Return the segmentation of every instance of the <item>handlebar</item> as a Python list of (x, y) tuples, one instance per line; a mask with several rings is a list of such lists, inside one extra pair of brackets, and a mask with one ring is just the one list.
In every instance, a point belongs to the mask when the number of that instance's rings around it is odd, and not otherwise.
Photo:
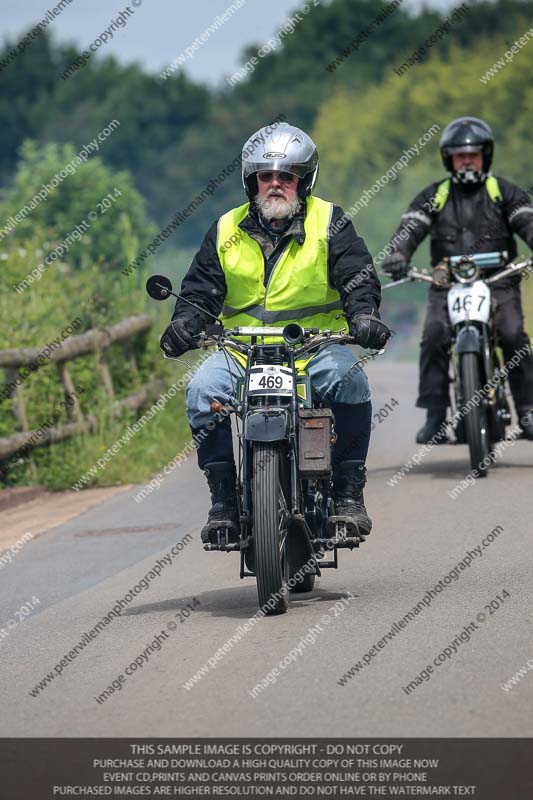
[[(211, 330), (215, 329), (221, 333), (208, 335), (206, 332), (202, 332), (195, 337), (199, 348), (206, 349), (210, 347), (217, 346), (223, 349), (227, 347), (246, 356), (254, 345), (236, 340), (234, 336), (255, 336), (262, 337), (274, 335), (278, 337), (286, 332), (284, 344), (293, 349), (294, 358), (299, 359), (307, 353), (329, 344), (343, 344), (358, 345), (357, 339), (341, 332), (326, 330), (319, 332), (318, 328), (304, 329), (292, 324), (284, 328), (266, 327), (244, 327), (229, 329), (225, 329), (219, 324), (215, 326), (209, 326)], [(385, 347), (379, 350), (370, 351), (359, 359), (361, 363), (371, 360), (385, 352)], [(308, 336), (307, 340), (299, 347), (295, 346), (302, 340), (295, 336), (295, 327), (299, 328), (303, 336)], [(190, 369), (190, 364), (177, 357), (163, 353), (163, 358), (183, 363)], [(291, 334), (295, 337), (291, 341)]]
[[(326, 344), (335, 343), (357, 345), (358, 343), (355, 338), (338, 331), (324, 330), (321, 334), (318, 328), (303, 328), (297, 323), (289, 323), (282, 328), (278, 327), (237, 327), (225, 330), (220, 320), (209, 312), (184, 298), (180, 295), (173, 292), (171, 281), (165, 275), (152, 275), (146, 283), (146, 291), (154, 300), (164, 300), (171, 296), (183, 300), (201, 312), (206, 314), (214, 319), (215, 324), (210, 326), (203, 332), (194, 337), (199, 347), (205, 349), (211, 346), (218, 346), (222, 348), (230, 346), (236, 351), (246, 355), (252, 346), (236, 340), (232, 337), (258, 337), (262, 338), (266, 336), (283, 337), (286, 346), (293, 348), (295, 358), (299, 357)], [(369, 355), (370, 358), (383, 353), (384, 348)], [(165, 358), (180, 361), (180, 359), (164, 353)], [(363, 318), (374, 319), (371, 315), (362, 315)], [(188, 366), (187, 362), (182, 361)]]
[[(310, 352), (330, 344), (341, 344), (358, 345), (357, 339), (341, 332), (326, 330), (319, 332), (318, 328), (304, 329), (299, 328), (306, 339), (302, 344), (286, 334), (295, 334), (294, 330), (289, 331), (285, 328), (268, 327), (244, 327), (222, 330), (221, 334), (216, 336), (201, 334), (197, 337), (199, 346), (204, 349), (212, 346), (229, 347), (245, 355), (249, 352), (253, 345), (235, 340), (235, 336), (279, 336), (286, 332), (284, 344), (292, 349), (295, 359), (301, 358)], [(363, 362), (385, 353), (385, 348), (374, 351), (369, 351), (367, 355), (362, 358)]]
[(408, 271), (408, 278), (411, 280), (419, 280), (427, 282), (434, 284), (435, 283), (434, 278), (430, 275), (422, 271), (413, 268)]
[[(507, 268), (496, 274), (489, 277), (481, 277), (477, 276), (475, 280), (480, 279), (489, 285), (497, 282), (508, 276), (524, 271), (533, 271), (533, 257), (519, 262), (511, 262)], [(430, 283), (435, 286), (439, 286), (443, 289), (446, 284), (435, 280), (433, 276), (424, 271), (419, 270), (416, 267), (409, 270), (406, 278), (386, 284), (382, 287), (383, 289), (390, 288), (397, 285), (416, 280)]]
[(239, 327), (231, 329), (221, 329), (220, 335), (212, 335), (200, 334), (197, 338), (200, 348), (206, 348), (217, 345), (228, 346), (245, 353), (249, 351), (253, 345), (239, 340), (234, 337), (268, 337), (272, 336), (283, 337), (285, 345), (293, 348), (296, 356), (307, 352), (327, 343), (357, 344), (357, 340), (345, 333), (326, 330), (321, 332), (316, 329), (301, 329), (305, 338), (303, 343), (295, 337), (287, 339), (283, 334), (284, 328), (263, 326), (265, 327)]
[(521, 262), (511, 263), (505, 270), (484, 280), (488, 284), (494, 283), (509, 275), (526, 270), (529, 271), (533, 269), (533, 258), (529, 258)]

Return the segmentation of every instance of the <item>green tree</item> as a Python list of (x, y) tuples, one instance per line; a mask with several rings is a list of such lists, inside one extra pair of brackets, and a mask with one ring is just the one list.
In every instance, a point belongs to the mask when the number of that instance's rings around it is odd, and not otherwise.
[[(51, 262), (64, 261), (73, 269), (81, 269), (95, 263), (103, 271), (118, 270), (138, 255), (138, 249), (155, 230), (153, 224), (147, 221), (144, 200), (134, 187), (130, 174), (125, 171), (117, 172), (107, 166), (96, 155), (78, 164), (75, 159), (76, 151), (72, 145), (49, 144), (41, 147), (28, 140), (22, 147), (21, 158), (13, 184), (7, 191), (0, 206), (0, 218), (4, 225), (24, 208), (22, 218), (8, 235), (16, 242), (26, 242), (42, 232), (41, 247), (49, 250), (45, 257), (55, 251), (60, 257), (51, 257)], [(55, 188), (50, 182), (58, 176), (60, 182)], [(45, 193), (43, 199), (33, 200), (40, 191)], [(52, 187), (47, 195), (44, 187)]]
[(56, 80), (56, 71), (54, 61), (55, 53), (48, 36), (44, 33), (32, 42), (30, 47), (17, 54), (12, 61), (6, 62), (6, 58), (15, 47), (15, 42), (7, 41), (0, 52), (0, 115), (4, 122), (0, 129), (0, 175), (5, 181), (13, 171), (21, 141), (28, 137), (36, 137), (40, 134), (43, 123), (53, 110), (50, 100), (53, 93)]
[[(360, 218), (369, 218), (383, 246), (398, 221), (397, 208), (406, 206), (415, 193), (431, 182), (444, 177), (438, 146), (440, 133), (451, 119), (466, 113), (487, 119), (493, 129), (496, 140), (494, 172), (529, 187), (530, 148), (527, 117), (522, 111), (533, 102), (533, 49), (524, 48), (516, 58), (520, 58), (520, 68), (505, 67), (486, 84), (479, 79), (507, 49), (508, 43), (505, 38), (480, 39), (475, 48), (465, 49), (453, 44), (445, 57), (437, 53), (422, 65), (413, 68), (402, 77), (393, 74), (380, 85), (369, 87), (364, 93), (341, 89), (321, 106), (313, 133), (321, 153), (320, 193), (333, 198), (349, 207), (393, 165), (405, 150), (419, 146), (419, 155), (413, 152), (406, 167), (398, 171), (398, 177), (381, 188)], [(426, 142), (419, 142), (434, 124), (441, 129)]]

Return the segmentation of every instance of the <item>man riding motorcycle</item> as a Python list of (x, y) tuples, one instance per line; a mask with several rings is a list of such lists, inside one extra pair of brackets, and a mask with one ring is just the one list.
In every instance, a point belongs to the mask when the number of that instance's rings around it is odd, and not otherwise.
[[(178, 356), (194, 346), (194, 337), (218, 315), (225, 327), (266, 325), (283, 327), (293, 321), (305, 327), (336, 330), (347, 327), (362, 347), (383, 348), (391, 332), (379, 319), (380, 284), (367, 248), (348, 219), (338, 224), (344, 214), (341, 208), (311, 195), (319, 169), (317, 148), (307, 133), (286, 123), (260, 129), (245, 142), (242, 155), (242, 182), (249, 202), (224, 214), (210, 227), (181, 285), (181, 296), (209, 313), (204, 314), (178, 299), (172, 319), (159, 344), (169, 355)], [(367, 378), (361, 367), (354, 367), (354, 356), (349, 348), (333, 343), (314, 356), (307, 368), (315, 392), (333, 409), (337, 439), (333, 454), (333, 494), (336, 514), (355, 523), (363, 535), (368, 535), (372, 526), (364, 505), (365, 465), (371, 427), (371, 403)], [(221, 351), (205, 360), (190, 382), (186, 395), (188, 420), (197, 449), (199, 467), (205, 471), (213, 504), (202, 532), (202, 542), (216, 541), (216, 529), (224, 523), (231, 537), (237, 540), (239, 519), (235, 486), (236, 473), (229, 416), (214, 426), (209, 404), (215, 399), (226, 404), (234, 395), (235, 378), (241, 373), (238, 365)]]
[[(490, 171), (494, 148), (493, 134), (486, 122), (474, 117), (461, 117), (452, 121), (444, 130), (440, 143), (442, 161), (451, 178), (430, 185), (417, 195), (401, 218), (401, 222), (390, 243), (391, 253), (384, 259), (383, 270), (395, 280), (406, 277), (412, 254), (427, 234), (431, 236), (431, 263), (434, 268), (446, 257), (495, 251), (507, 253), (507, 264), (517, 255), (517, 249), (513, 234), (517, 234), (533, 249), (533, 207), (524, 191), (501, 177), (494, 177)], [(419, 367), (419, 393), (416, 406), (427, 409), (426, 423), (417, 434), (416, 443), (444, 443), (448, 440), (442, 432), (449, 400), (449, 382), (448, 373), (451, 337), (451, 329), (447, 307), (447, 289), (430, 287), (422, 338)], [(495, 307), (494, 320), (497, 338), (506, 361), (530, 341), (524, 329), (519, 276), (513, 276), (491, 286)], [(522, 430), (528, 439), (533, 439), (533, 356), (530, 351), (509, 374), (510, 386)]]

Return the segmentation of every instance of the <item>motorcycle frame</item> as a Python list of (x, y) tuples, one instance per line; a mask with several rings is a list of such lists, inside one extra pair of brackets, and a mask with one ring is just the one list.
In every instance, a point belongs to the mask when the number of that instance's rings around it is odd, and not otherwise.
[[(242, 403), (233, 409), (242, 422), (242, 431), (239, 435), (238, 481), (240, 490), (238, 495), (241, 506), (240, 577), (255, 577), (255, 573), (246, 570), (244, 552), (254, 538), (251, 528), (252, 514), (252, 449), (255, 442), (262, 441), (285, 442), (289, 464), (289, 497), (285, 499), (290, 503), (288, 517), (289, 535), (303, 536), (309, 558), (316, 555), (312, 541), (314, 537), (306, 519), (303, 479), (298, 472), (299, 454), (299, 410), (294, 349), (286, 344), (257, 344), (254, 336), (246, 354), (247, 358), (244, 366)], [(292, 370), (293, 388), (289, 398), (266, 393), (258, 397), (264, 402), (255, 403), (249, 393), (249, 382), (252, 368), (257, 365), (257, 356), (276, 359), (266, 363), (276, 363)], [(285, 416), (284, 434), (273, 438), (268, 432), (266, 418)], [(335, 546), (333, 560), (320, 565), (315, 561), (316, 575), (320, 576), (321, 567), (338, 568), (337, 551)], [(255, 430), (250, 430), (250, 414), (256, 415), (263, 412), (265, 419), (264, 426), (254, 426)], [(329, 480), (317, 481), (321, 486), (323, 500), (327, 503), (329, 492)]]
[[(499, 361), (496, 349), (496, 342), (493, 313), (494, 303), (491, 296), (491, 311), (488, 323), (477, 320), (464, 320), (452, 326), (451, 359), (452, 381), (454, 388), (452, 395), (455, 405), (452, 409), (452, 418), (466, 400), (463, 396), (459, 397), (461, 384), (460, 379), (460, 367), (461, 355), (467, 352), (472, 352), (478, 354), (480, 362), (480, 369), (482, 385), (486, 386), (488, 382), (494, 378)], [(488, 414), (496, 412), (501, 404), (498, 390), (501, 386), (504, 397), (508, 395), (508, 382), (503, 376), (498, 376), (498, 382), (493, 386), (494, 392), (485, 392), (483, 401)], [(457, 437), (457, 431), (462, 422), (462, 418), (453, 426)], [(486, 421), (490, 428), (490, 419)]]

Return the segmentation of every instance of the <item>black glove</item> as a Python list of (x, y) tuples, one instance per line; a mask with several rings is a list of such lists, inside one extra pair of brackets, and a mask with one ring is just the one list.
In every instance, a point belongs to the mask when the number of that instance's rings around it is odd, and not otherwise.
[(446, 263), (440, 263), (435, 267), (433, 268), (431, 277), (435, 286), (439, 288), (449, 288), (450, 284), (450, 273), (448, 267)]
[(394, 280), (398, 280), (407, 277), (408, 269), (409, 268), (407, 260), (401, 253), (397, 252), (386, 256), (383, 262), (383, 270), (384, 274), (388, 275)]
[(193, 327), (189, 321), (178, 317), (171, 322), (163, 334), (160, 340), (160, 346), (168, 356), (178, 357), (190, 349), (195, 349), (197, 345), (194, 339), (194, 331)]
[(348, 320), (350, 336), (354, 337), (357, 341), (356, 343), (362, 347), (373, 349), (382, 349), (385, 345), (391, 335), (391, 331), (383, 322), (373, 315), (357, 315)]

